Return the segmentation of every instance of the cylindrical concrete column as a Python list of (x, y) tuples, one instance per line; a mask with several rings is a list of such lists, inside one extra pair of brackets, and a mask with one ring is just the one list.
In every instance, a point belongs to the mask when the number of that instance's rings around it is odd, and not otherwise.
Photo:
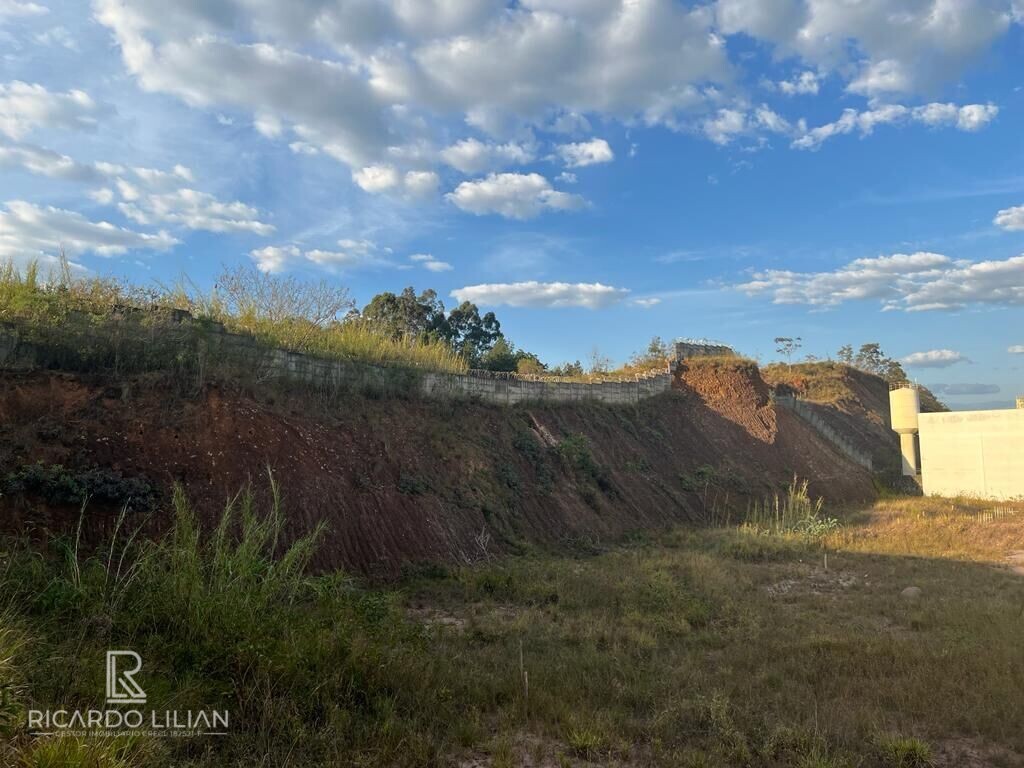
[(902, 475), (913, 476), (918, 474), (918, 462), (917, 437), (916, 433), (902, 433), (899, 435), (902, 464)]
[(900, 436), (902, 474), (908, 476), (918, 476), (918, 456), (916, 435), (918, 431), (918, 415), (920, 411), (919, 393), (915, 386), (898, 386), (890, 390), (890, 410), (891, 426)]

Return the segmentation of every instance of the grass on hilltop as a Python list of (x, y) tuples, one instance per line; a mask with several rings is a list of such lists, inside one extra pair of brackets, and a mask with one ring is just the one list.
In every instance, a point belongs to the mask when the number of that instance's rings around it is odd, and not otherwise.
[(20, 270), (10, 261), (0, 265), (0, 322), (13, 322), (44, 332), (68, 327), (73, 315), (83, 316), (94, 325), (122, 316), (130, 310), (142, 310), (151, 320), (167, 319), (173, 310), (188, 312), (199, 324), (210, 321), (223, 324), (228, 331), (251, 335), (268, 347), (288, 349), (332, 359), (357, 361), (380, 365), (399, 365), (429, 370), (460, 373), (468, 370), (467, 361), (441, 340), (416, 337), (394, 337), (380, 332), (366, 321), (345, 319), (344, 315), (353, 305), (346, 289), (323, 282), (303, 282), (293, 278), (266, 275), (252, 268), (226, 269), (219, 277), (215, 288), (206, 292), (184, 277), (172, 285), (133, 286), (117, 279), (77, 275), (64, 259), (57, 268), (44, 275), (36, 262)]
[(851, 396), (851, 390), (848, 378), (850, 369), (848, 365), (830, 361), (791, 364), (779, 363), (769, 364), (762, 369), (762, 375), (769, 384), (775, 386), (781, 384), (789, 385), (799, 393), (801, 397), (816, 402), (833, 404)]
[[(632, 543), (579, 555), (539, 553), (456, 568), (424, 567), (390, 588), (367, 588), (339, 574), (310, 576), (301, 568), (316, 545), (316, 531), (282, 553), (275, 543), (283, 513), (278, 500), (262, 513), (246, 493), (231, 504), (220, 527), (200, 537), (186, 499), (175, 495), (175, 530), (159, 544), (138, 542), (123, 525), (115, 540), (88, 556), (70, 538), (41, 549), (23, 541), (9, 542), (0, 563), (0, 684), (7, 693), (0, 714), (5, 765), (107, 768), (234, 765), (477, 766), (553, 765), (833, 767), (963, 765), (968, 748), (992, 764), (1014, 766), (1024, 752), (1024, 659), (1020, 652), (1024, 580), (997, 565), (1024, 531), (1024, 506), (957, 501), (890, 499), (825, 531), (800, 522), (828, 517), (795, 486), (785, 524), (767, 527), (757, 513), (743, 526), (636, 537)], [(146, 661), (142, 680), (153, 708), (229, 708), (231, 735), (197, 741), (143, 738), (116, 740), (34, 737), (25, 731), (23, 709), (30, 706), (102, 706), (104, 652), (108, 647), (136, 649)], [(923, 591), (913, 603), (899, 596), (911, 584)]]

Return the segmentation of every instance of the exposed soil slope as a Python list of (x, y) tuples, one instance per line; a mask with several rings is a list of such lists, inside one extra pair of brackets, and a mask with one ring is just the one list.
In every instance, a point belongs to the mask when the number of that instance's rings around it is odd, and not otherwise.
[(882, 378), (839, 363), (824, 362), (768, 366), (762, 371), (765, 380), (780, 393), (795, 393), (803, 400), (834, 429), (841, 433), (858, 449), (872, 456), (876, 471), (890, 474), (899, 470), (900, 460), (898, 435), (891, 431), (888, 392), (888, 383)]
[[(640, 529), (705, 520), (711, 508), (745, 507), (748, 499), (775, 491), (795, 475), (812, 480), (812, 491), (834, 502), (862, 501), (875, 496), (869, 475), (839, 455), (793, 414), (775, 411), (756, 366), (736, 362), (687, 366), (679, 372), (674, 391), (633, 408), (592, 405), (503, 408), (468, 402), (377, 400), (353, 397), (330, 407), (280, 396), (259, 395), (213, 384), (192, 398), (175, 397), (155, 379), (136, 378), (119, 383), (56, 373), (0, 374), (0, 479), (38, 463), (61, 466), (71, 480), (91, 468), (107, 478), (141, 478), (157, 489), (151, 524), (157, 530), (167, 515), (168, 489), (180, 481), (204, 514), (212, 517), (249, 478), (262, 487), (267, 467), (272, 467), (284, 491), (291, 535), (305, 531), (324, 519), (329, 528), (319, 565), (390, 576), (408, 562), (473, 561), (526, 547), (606, 540)], [(71, 530), (78, 518), (78, 506), (60, 497), (64, 476), (0, 496), (0, 521), (7, 531)], [(93, 499), (84, 518), (89, 539), (113, 526), (119, 506), (118, 482), (104, 484), (109, 500)]]

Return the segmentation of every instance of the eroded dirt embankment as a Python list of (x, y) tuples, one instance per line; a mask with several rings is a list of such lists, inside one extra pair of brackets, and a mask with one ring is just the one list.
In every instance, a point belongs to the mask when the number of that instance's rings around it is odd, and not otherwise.
[[(704, 521), (711, 509), (739, 506), (781, 488), (794, 474), (811, 480), (813, 492), (833, 502), (863, 501), (875, 496), (870, 476), (840, 455), (792, 413), (774, 410), (756, 366), (740, 362), (683, 367), (672, 391), (633, 408), (592, 405), (504, 408), (468, 402), (374, 400), (353, 396), (329, 407), (295, 397), (256, 395), (213, 384), (194, 397), (172, 397), (156, 382), (139, 379), (115, 383), (58, 373), (0, 374), (0, 478), (35, 464), (60, 465), (71, 480), (88, 469), (111, 482), (110, 498), (117, 498), (117, 477), (143, 479), (157, 490), (150, 514), (154, 531), (167, 521), (170, 485), (181, 482), (205, 518), (215, 515), (229, 496), (250, 479), (261, 488), (267, 468), (272, 468), (283, 490), (290, 534), (304, 532), (323, 519), (329, 528), (316, 565), (385, 576), (397, 573), (405, 564), (433, 561), (466, 562), (529, 547), (608, 541), (637, 530)], [(78, 520), (78, 506), (63, 501), (51, 485), (62, 481), (50, 471), (44, 482), (0, 496), (0, 523), (6, 531), (69, 531)], [(93, 539), (112, 528), (120, 504), (93, 499), (85, 515), (86, 535)]]
[[(762, 371), (765, 381), (782, 393), (795, 393), (816, 414), (860, 451), (872, 457), (875, 470), (887, 474), (890, 480), (901, 471), (898, 436), (890, 429), (888, 384), (883, 378), (840, 363), (826, 362), (787, 365), (778, 364), (769, 366)], [(928, 411), (927, 402), (922, 402), (922, 411)]]

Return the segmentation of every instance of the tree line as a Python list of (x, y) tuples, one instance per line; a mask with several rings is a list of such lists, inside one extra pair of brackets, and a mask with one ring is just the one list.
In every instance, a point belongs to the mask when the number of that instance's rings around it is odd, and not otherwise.
[(584, 366), (578, 361), (559, 366), (550, 367), (539, 359), (538, 355), (518, 347), (504, 335), (500, 322), (494, 312), (481, 313), (476, 304), (466, 301), (448, 311), (434, 289), (428, 289), (419, 293), (411, 285), (398, 294), (387, 292), (377, 294), (362, 310), (352, 309), (346, 319), (366, 322), (380, 333), (397, 338), (401, 337), (443, 341), (466, 360), (470, 367), (499, 372), (512, 372), (569, 376), (584, 375)]

